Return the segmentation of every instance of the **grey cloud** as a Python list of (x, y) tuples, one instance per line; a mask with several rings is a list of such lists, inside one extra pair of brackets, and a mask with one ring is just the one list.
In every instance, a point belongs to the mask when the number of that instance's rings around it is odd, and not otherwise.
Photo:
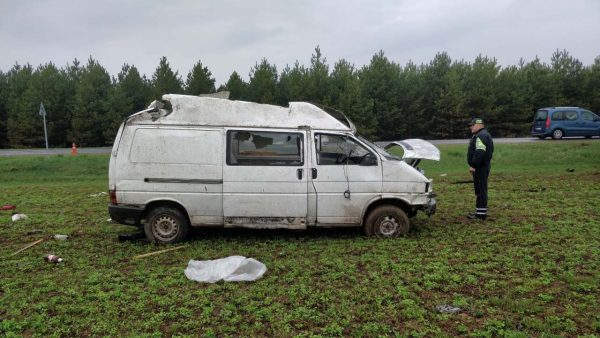
[(549, 62), (551, 53), (558, 48), (567, 50), (585, 64), (590, 64), (600, 53), (600, 0), (549, 1), (535, 0), (499, 0), (489, 1), (467, 0), (450, 1), (436, 0), (406, 1), (305, 1), (301, 2), (264, 0), (252, 1), (116, 1), (85, 2), (72, 0), (3, 2), (0, 7), (3, 14), (0, 23), (0, 69), (6, 71), (16, 62), (36, 65), (50, 61), (63, 66), (75, 58), (85, 61), (90, 55), (97, 59), (114, 75), (119, 71), (123, 63), (133, 64), (150, 78), (161, 56), (165, 56), (183, 78), (198, 59), (211, 70), (218, 84), (226, 82), (231, 72), (235, 70), (246, 78), (252, 66), (264, 56), (280, 70), (297, 61), (307, 66), (315, 46), (319, 45), (330, 65), (343, 58), (358, 66), (366, 65), (376, 52), (383, 50), (390, 59), (402, 64), (412, 59), (415, 63), (428, 63), (438, 51), (447, 51), (453, 59), (473, 60), (479, 53), (497, 58), (502, 65), (516, 64), (520, 57), (530, 60), (537, 55), (545, 62)]

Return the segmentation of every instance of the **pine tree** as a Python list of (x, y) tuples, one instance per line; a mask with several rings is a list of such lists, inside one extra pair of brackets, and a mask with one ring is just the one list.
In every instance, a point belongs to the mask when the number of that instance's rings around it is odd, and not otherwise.
[(400, 75), (401, 68), (398, 64), (389, 61), (382, 51), (372, 57), (369, 65), (363, 67), (360, 71), (358, 75), (360, 79), (361, 91), (365, 97), (373, 100), (373, 114), (377, 120), (377, 130), (376, 134), (380, 140), (393, 140), (401, 137), (400, 127), (402, 122), (399, 115), (398, 95), (400, 88)]
[(20, 122), (24, 120), (33, 121), (33, 117), (37, 111), (33, 105), (27, 100), (23, 94), (30, 88), (33, 71), (32, 66), (28, 64), (24, 66), (17, 64), (8, 73), (7, 121), (7, 133), (10, 146), (13, 147), (31, 146), (35, 145), (35, 140), (32, 142), (29, 138), (36, 126), (30, 124), (35, 122), (24, 123)]
[(45, 108), (47, 115), (46, 115), (48, 139), (49, 145), (63, 147), (67, 141), (67, 136), (65, 132), (69, 126), (67, 103), (72, 94), (67, 73), (63, 70), (59, 70), (52, 62), (37, 68), (32, 77), (30, 87), (26, 93), (28, 97), (29, 103), (34, 113), (33, 120), (36, 125), (36, 130), (32, 130), (32, 140), (35, 135), (36, 142), (36, 146), (44, 146), (43, 119), (38, 113), (41, 101)]
[(226, 84), (225, 89), (230, 92), (229, 98), (232, 100), (247, 100), (247, 85), (235, 70), (230, 76)]
[(0, 70), (0, 148), (4, 148), (8, 146), (9, 142), (7, 133), (8, 111), (7, 104), (9, 92), (8, 91), (8, 76)]
[(586, 107), (593, 111), (597, 114), (600, 113), (600, 55), (594, 59), (594, 64), (589, 67), (586, 72), (585, 91), (589, 95)]
[(547, 64), (543, 63), (536, 57), (535, 59), (524, 66), (521, 69), (526, 85), (525, 92), (526, 104), (531, 110), (531, 115), (538, 108), (554, 106), (557, 105), (559, 94), (559, 87), (553, 76), (551, 69)]
[(424, 135), (430, 135), (429, 130), (434, 127), (434, 118), (438, 113), (439, 105), (439, 101), (446, 89), (447, 83), (445, 79), (451, 68), (452, 60), (445, 51), (437, 54), (431, 62), (427, 65), (422, 65), (423, 82), (423, 91), (424, 95), (423, 100), (423, 113), (421, 122), (419, 126), (419, 134)]
[(99, 146), (105, 144), (103, 129), (108, 112), (107, 99), (112, 84), (111, 79), (107, 71), (95, 60), (90, 57), (88, 63), (79, 76), (80, 80), (76, 87), (75, 102), (75, 107), (71, 122), (71, 129), (69, 133), (70, 140), (81, 146)]
[(556, 50), (551, 57), (551, 62), (554, 82), (558, 85), (558, 97), (555, 105), (560, 106), (583, 106), (586, 100), (583, 83), (584, 79), (583, 72), (583, 66), (581, 62), (573, 57), (565, 50)]
[(191, 95), (195, 95), (206, 94), (215, 92), (215, 80), (212, 76), (212, 74), (207, 67), (203, 67), (202, 63), (199, 60), (194, 66), (187, 76), (186, 86), (185, 93)]
[(458, 63), (453, 63), (448, 72), (446, 72), (442, 78), (442, 85), (440, 89), (439, 96), (435, 102), (435, 113), (432, 117), (431, 131), (431, 135), (437, 138), (463, 138), (466, 130), (465, 125), (466, 115), (464, 111), (465, 97), (463, 90), (463, 79), (470, 66), (463, 62)]
[(146, 79), (141, 77), (136, 67), (124, 64), (116, 79), (113, 79), (112, 84), (107, 97), (107, 113), (106, 117), (103, 121), (103, 138), (105, 144), (112, 144), (119, 127), (126, 117), (136, 112), (144, 109), (148, 105), (152, 98), (151, 89)]
[(307, 82), (308, 72), (306, 68), (300, 65), (298, 61), (296, 61), (293, 68), (286, 66), (282, 72), (278, 84), (278, 90), (279, 96), (277, 103), (285, 107), (290, 101), (307, 101), (308, 94), (307, 93)]
[(471, 67), (464, 82), (465, 100), (464, 106), (466, 115), (470, 117), (481, 117), (485, 120), (491, 131), (493, 131), (494, 126), (498, 126), (498, 123), (502, 122), (502, 116), (499, 116), (494, 109), (495, 97), (495, 83), (499, 70), (496, 59), (490, 58), (479, 55), (475, 60)]
[(399, 117), (399, 123), (397, 126), (397, 133), (404, 138), (419, 137), (423, 137), (423, 125), (427, 122), (424, 118), (423, 95), (424, 97), (424, 77), (422, 73), (422, 68), (410, 61), (402, 68), (400, 74), (398, 95), (397, 99), (398, 101)]
[(276, 67), (277, 66), (271, 65), (264, 57), (259, 65), (258, 62), (252, 69), (249, 75), (250, 79), (247, 87), (248, 99), (253, 102), (262, 103), (274, 104), (278, 96), (277, 91), (277, 85), (278, 75)]
[(178, 73), (173, 71), (167, 61), (166, 57), (163, 56), (160, 60), (159, 65), (155, 71), (152, 77), (152, 86), (154, 93), (154, 98), (160, 100), (164, 94), (183, 94), (182, 81)]
[(326, 104), (325, 99), (327, 95), (329, 83), (328, 84), (329, 76), (329, 67), (326, 62), (328, 61), (323, 57), (319, 45), (315, 49), (315, 53), (311, 57), (311, 65), (307, 72), (306, 81), (306, 97), (308, 101), (317, 103)]
[(373, 112), (373, 100), (366, 98), (362, 92), (357, 72), (354, 66), (345, 60), (342, 59), (335, 64), (329, 80), (329, 89), (326, 100), (333, 107), (343, 112), (349, 119), (353, 121), (358, 131), (363, 135), (370, 137), (375, 133), (377, 126), (377, 121)]

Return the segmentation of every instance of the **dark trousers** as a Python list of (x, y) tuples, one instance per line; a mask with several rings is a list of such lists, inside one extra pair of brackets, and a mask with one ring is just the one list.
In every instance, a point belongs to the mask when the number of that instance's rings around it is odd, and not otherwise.
[(475, 193), (476, 197), (476, 214), (480, 216), (484, 216), (487, 214), (488, 196), (488, 177), (490, 172), (491, 166), (488, 164), (487, 166), (476, 168), (476, 172), (472, 173)]

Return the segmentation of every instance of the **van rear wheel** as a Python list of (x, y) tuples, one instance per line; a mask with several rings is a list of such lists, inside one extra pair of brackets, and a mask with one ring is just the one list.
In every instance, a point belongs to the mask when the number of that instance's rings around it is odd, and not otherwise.
[(171, 207), (161, 206), (151, 210), (147, 217), (147, 221), (144, 226), (144, 230), (147, 238), (152, 242), (162, 244), (174, 243), (182, 241), (187, 238), (189, 231), (189, 222), (187, 218), (180, 210)]
[(392, 238), (401, 236), (407, 234), (410, 229), (410, 222), (405, 212), (401, 208), (391, 205), (384, 205), (376, 208), (368, 216), (364, 225), (365, 234), (369, 236), (375, 236), (381, 238)]
[(552, 136), (553, 139), (557, 140), (561, 139), (564, 135), (563, 131), (561, 129), (557, 129), (553, 131)]

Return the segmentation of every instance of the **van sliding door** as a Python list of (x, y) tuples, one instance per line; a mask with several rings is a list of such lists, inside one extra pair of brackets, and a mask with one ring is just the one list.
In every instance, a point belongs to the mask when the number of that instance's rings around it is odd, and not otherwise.
[(246, 129), (242, 130), (228, 130), (226, 137), (226, 164), (223, 168), (223, 205), (225, 226), (238, 226), (258, 228), (305, 228), (307, 211), (307, 177), (306, 132), (301, 130), (274, 131), (261, 129)]

